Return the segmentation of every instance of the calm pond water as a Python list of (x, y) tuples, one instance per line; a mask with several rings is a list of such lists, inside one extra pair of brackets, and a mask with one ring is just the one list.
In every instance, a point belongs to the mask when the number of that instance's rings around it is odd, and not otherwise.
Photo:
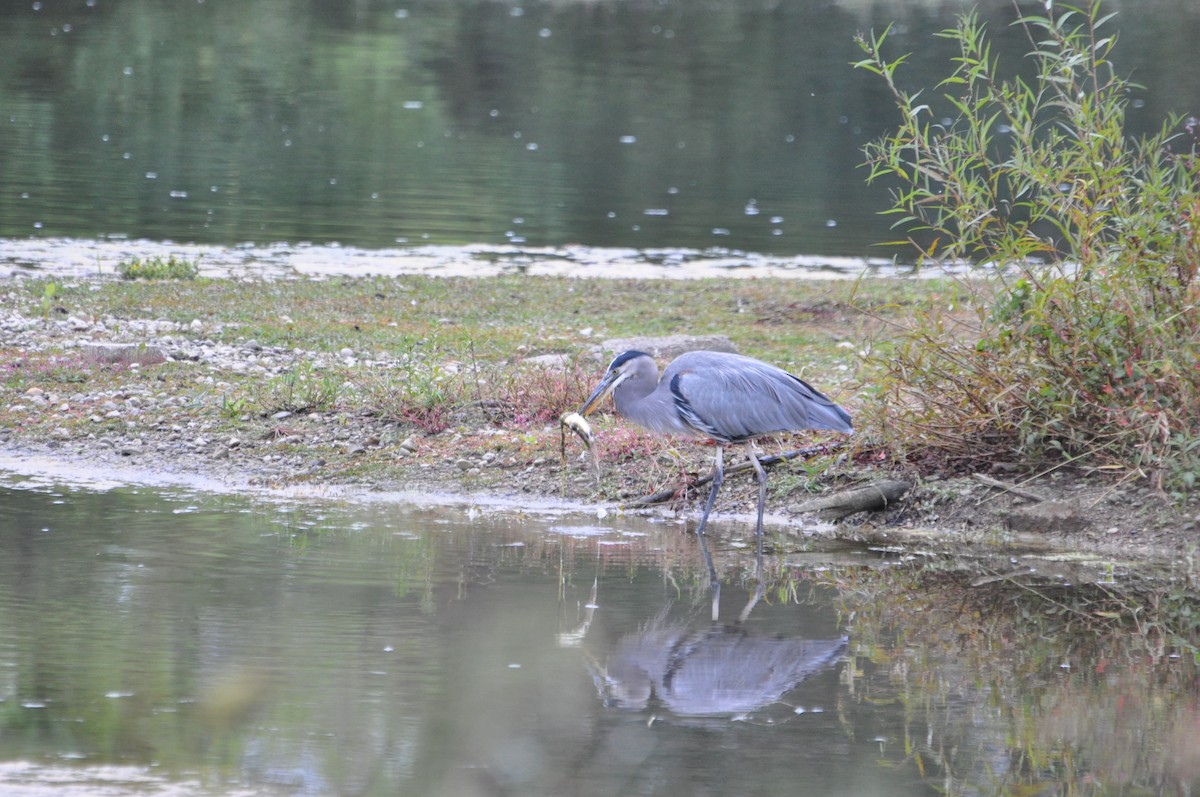
[[(1177, 640), (1047, 630), (1054, 609), (1017, 591), (981, 619), (962, 596), (913, 582), (912, 567), (883, 552), (809, 545), (784, 555), (771, 591), (741, 625), (732, 622), (745, 598), (745, 550), (721, 546), (728, 581), (720, 626), (706, 621), (709, 599), (694, 540), (679, 523), (648, 517), (593, 517), (478, 507), (422, 507), (383, 500), (299, 503), (140, 487), (89, 488), (0, 474), (0, 792), (6, 795), (397, 795), (736, 795), (848, 795), (1189, 793), (1200, 785), (1200, 696), (1195, 661)], [(1019, 640), (998, 609), (1012, 600), (1026, 616)], [(1070, 594), (1059, 582), (1055, 602)]]
[[(865, 256), (890, 254), (872, 245), (894, 237), (877, 213), (887, 200), (884, 188), (864, 186), (861, 146), (894, 123), (881, 83), (848, 66), (859, 55), (851, 36), (895, 21), (895, 52), (916, 52), (904, 79), (913, 86), (934, 84), (952, 53), (934, 34), (967, 7), (978, 6), (996, 36), (996, 53), (1017, 65), (1028, 43), (1008, 23), (1015, 17), (1012, 0), (843, 0), (610, 0), (535, 2), (483, 0), (365, 0), (319, 3), (308, 0), (206, 0), (166, 3), (149, 0), (0, 1), (0, 268), (102, 270), (163, 240), (214, 268), (255, 267), (378, 271), (554, 267), (573, 273), (601, 273), (616, 260), (621, 273), (635, 275), (650, 262), (677, 274), (715, 258), (718, 269), (770, 266), (802, 272), (822, 264), (857, 273)], [(1200, 31), (1200, 6), (1188, 0), (1110, 0), (1120, 34), (1116, 63), (1147, 87), (1136, 97), (1129, 121), (1137, 129), (1156, 127), (1168, 112), (1200, 112), (1200, 77), (1191, 57)]]

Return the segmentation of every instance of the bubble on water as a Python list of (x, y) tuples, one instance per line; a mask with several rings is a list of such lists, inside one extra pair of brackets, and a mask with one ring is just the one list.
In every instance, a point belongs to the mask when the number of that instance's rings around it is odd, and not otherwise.
[(157, 179), (158, 176), (156, 172), (150, 171), (145, 173), (145, 179), (152, 180)]
[(378, 192), (372, 192), (370, 196), (371, 200), (378, 200), (379, 196)]
[(283, 142), (283, 146), (286, 148), (290, 148), (292, 145), (292, 140), (290, 139), (285, 139)]
[(123, 75), (127, 76), (131, 76), (134, 70), (132, 66), (125, 66), (122, 70)]
[(131, 153), (129, 152), (124, 152), (123, 155), (122, 154), (123, 159), (127, 160), (131, 159)]
[(42, 8), (42, 2), (33, 2), (32, 5), (32, 11), (40, 11)]
[(825, 222), (825, 226), (828, 228), (833, 228), (837, 226), (838, 222), (834, 219), (827, 219)]
[(403, 108), (405, 109), (414, 110), (423, 108), (423, 101), (415, 100), (410, 100), (403, 103)]
[(526, 144), (526, 149), (529, 151), (536, 151), (538, 148), (538, 144), (534, 142), (530, 142)]
[(338, 179), (335, 177), (329, 179), (329, 183), (332, 187), (333, 186), (337, 185)]
[(69, 23), (64, 23), (61, 28), (64, 33), (70, 33), (72, 30), (72, 25)]
[(101, 139), (101, 141), (106, 143), (110, 141), (110, 136), (107, 134), (102, 134)]
[(773, 216), (769, 219), (771, 224), (779, 224), (783, 223), (784, 219), (782, 216)]
[(615, 211), (608, 211), (606, 215), (608, 219), (614, 219), (617, 215)]
[(519, 131), (514, 131), (513, 136), (514, 139), (519, 139), (523, 136), (522, 135), (521, 131), (517, 130)]
[(633, 135), (621, 135), (618, 141), (622, 144), (633, 144), (637, 142), (637, 137)]
[(515, 17), (521, 17), (524, 13), (524, 9), (518, 6), (516, 6), (509, 10), (510, 16)]
[(171, 198), (188, 198), (188, 192), (183, 190), (173, 190), (168, 193)]
[(665, 208), (648, 208), (643, 211), (643, 214), (647, 216), (669, 216), (669, 209)]
[(712, 229), (712, 234), (716, 236), (726, 236), (730, 235), (730, 230), (726, 228), (716, 227)]
[(513, 224), (524, 224), (525, 220), (523, 217), (515, 217), (512, 221)]
[(757, 206), (756, 199), (750, 199), (744, 207), (744, 214), (748, 216), (755, 216), (761, 212)]
[(211, 186), (210, 187), (210, 192), (215, 193), (219, 192), (219, 188), (217, 185), (213, 185)]
[(539, 37), (544, 38), (548, 38), (552, 35), (552, 31), (548, 28), (541, 28), (538, 33)]
[(498, 118), (501, 112), (497, 109), (491, 109), (489, 112), (489, 116), (492, 118)]
[(407, 9), (397, 9), (394, 13), (394, 17), (398, 19), (404, 19), (408, 17), (409, 13)]
[(774, 236), (779, 236), (783, 234), (782, 230), (778, 228), (774, 228), (771, 234)]
[(1142, 98), (1137, 98), (1132, 100), (1131, 104), (1135, 109), (1139, 109), (1145, 107), (1145, 102)]
[(39, 221), (33, 223), (33, 228), (36, 229), (42, 229), (43, 227), (43, 223)]
[(788, 143), (794, 143), (795, 141), (795, 136), (791, 134), (789, 134), (785, 136), (785, 141)]
[(679, 193), (679, 189), (674, 186), (670, 186), (672, 187), (668, 187), (667, 192), (670, 195), (675, 195)]
[(631, 230), (634, 232), (639, 232), (641, 229), (640, 225), (632, 225)]

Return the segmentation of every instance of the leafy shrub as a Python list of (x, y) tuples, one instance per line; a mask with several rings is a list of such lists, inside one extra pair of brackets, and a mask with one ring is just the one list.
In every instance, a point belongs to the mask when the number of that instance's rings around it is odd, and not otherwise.
[(882, 54), (888, 33), (858, 37), (866, 57), (855, 65), (883, 78), (902, 116), (896, 132), (866, 147), (872, 179), (892, 183), (896, 227), (905, 229), (923, 264), (969, 264), (959, 297), (913, 316), (897, 350), (879, 361), (880, 424), (898, 433), (904, 455), (970, 463), (1017, 456), (1034, 463), (1073, 462), (1145, 473), (1180, 490), (1194, 486), (1200, 461), (1200, 282), (1200, 202), (1196, 120), (1169, 119), (1155, 135), (1136, 139), (1125, 133), (1125, 113), (1134, 85), (1117, 74), (1109, 58), (1116, 39), (1101, 33), (1112, 16), (1102, 16), (1099, 0), (1086, 8), (1070, 6), (1017, 20), (1029, 37), (1032, 77), (1004, 76), (983, 25), (972, 12), (939, 35), (956, 43), (959, 52), (937, 98), (901, 89), (895, 78), (906, 57), (890, 60)]

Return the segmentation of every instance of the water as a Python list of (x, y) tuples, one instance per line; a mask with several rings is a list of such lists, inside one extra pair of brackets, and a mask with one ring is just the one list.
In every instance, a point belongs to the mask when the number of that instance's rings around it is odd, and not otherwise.
[[(1200, 787), (1193, 732), (1200, 717), (1195, 662), (1168, 645), (1153, 656), (1141, 636), (1046, 630), (1054, 610), (1016, 589), (999, 603), (1022, 603), (1021, 637), (996, 614), (974, 615), (970, 594), (949, 596), (948, 582), (921, 587), (897, 556), (841, 545), (807, 545), (784, 555), (783, 579), (739, 626), (733, 621), (746, 598), (746, 551), (719, 546), (718, 556), (728, 575), (720, 625), (709, 624), (706, 579), (693, 541), (680, 524), (651, 517), (599, 517), (489, 507), (423, 506), (386, 500), (297, 502), (165, 488), (91, 487), (8, 474), (0, 480), (0, 791), (7, 795), (137, 795), (811, 794), (1152, 793)], [(1059, 582), (1053, 592), (1060, 604), (1071, 593)]]
[[(652, 249), (671, 267), (650, 273), (680, 274), (715, 257), (719, 268), (771, 266), (802, 273), (822, 264), (856, 274), (866, 257), (889, 258), (893, 251), (873, 245), (896, 236), (877, 214), (887, 201), (885, 188), (865, 186), (861, 146), (895, 121), (880, 82), (847, 66), (859, 56), (851, 36), (895, 21), (895, 52), (915, 51), (907, 84), (932, 85), (944, 72), (950, 46), (932, 36), (965, 7), (978, 5), (997, 39), (996, 52), (1017, 65), (1027, 44), (1014, 28), (1012, 2), (812, 2), (808, 0), (658, 0), (651, 2), (495, 2), (491, 0), (368, 0), (352, 3), (214, 0), (162, 4), (151, 0), (17, 1), (0, 7), (0, 269), (109, 270), (121, 257), (160, 245), (221, 267), (336, 268), (393, 273), (406, 270), (560, 267), (593, 274), (616, 261), (621, 274), (642, 274), (637, 252)], [(1194, 113), (1200, 106), (1191, 47), (1200, 32), (1200, 7), (1185, 0), (1119, 3), (1117, 65), (1145, 85), (1129, 115), (1134, 129), (1155, 128), (1168, 112)]]

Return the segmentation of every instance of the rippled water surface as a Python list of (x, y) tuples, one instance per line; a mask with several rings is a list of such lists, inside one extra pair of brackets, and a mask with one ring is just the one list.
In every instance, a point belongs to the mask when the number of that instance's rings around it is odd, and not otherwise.
[[(895, 52), (915, 51), (902, 82), (911, 87), (936, 84), (953, 52), (933, 35), (965, 8), (978, 5), (996, 38), (996, 53), (1017, 67), (1028, 44), (1016, 28), (1011, 0), (964, 2), (763, 0), (543, 2), (480, 0), (373, 0), (339, 3), (269, 0), (20, 2), (0, 4), (0, 269), (104, 270), (126, 255), (169, 242), (185, 256), (203, 255), (212, 267), (372, 270), (392, 273), (436, 267), (486, 272), (497, 262), (516, 268), (559, 268), (600, 275), (616, 261), (622, 274), (639, 275), (641, 249), (656, 251), (648, 263), (703, 268), (782, 266), (793, 272), (829, 265), (841, 269), (892, 253), (873, 245), (896, 236), (877, 214), (887, 201), (885, 186), (866, 187), (861, 146), (895, 122), (881, 83), (848, 65), (859, 56), (853, 34), (892, 23)], [(1156, 128), (1168, 112), (1195, 113), (1200, 105), (1200, 82), (1190, 56), (1200, 28), (1200, 7), (1184, 0), (1113, 1), (1117, 67), (1145, 85), (1129, 111), (1134, 129)]]
[(1091, 637), (1030, 634), (1022, 643), (959, 606), (922, 625), (938, 598), (916, 587), (906, 594), (882, 587), (903, 562), (882, 552), (807, 545), (779, 561), (785, 575), (741, 624), (734, 621), (746, 597), (744, 549), (720, 548), (727, 578), (721, 624), (708, 623), (708, 594), (692, 536), (673, 520), (462, 506), (427, 507), (391, 501), (270, 501), (186, 490), (79, 486), (9, 474), (0, 488), (0, 791), (7, 795), (760, 794), (931, 794), (1062, 793), (1088, 781), (1105, 793), (1136, 787), (1147, 793), (1200, 786), (1196, 670), (1188, 658)]

